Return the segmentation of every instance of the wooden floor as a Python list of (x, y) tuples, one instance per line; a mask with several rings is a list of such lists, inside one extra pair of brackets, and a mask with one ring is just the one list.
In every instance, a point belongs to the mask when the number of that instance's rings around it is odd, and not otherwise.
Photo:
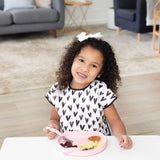
[[(122, 85), (119, 90), (119, 97), (115, 103), (117, 109), (127, 129), (129, 135), (149, 135), (153, 134), (156, 135), (160, 135), (160, 72), (158, 73), (149, 74), (137, 76), (126, 77), (122, 79)], [(45, 136), (42, 129), (48, 122), (50, 109), (50, 105), (44, 97), (49, 88), (44, 89), (30, 90), (30, 91), (11, 93), (13, 94), (0, 95), (0, 148), (5, 137), (34, 136)]]

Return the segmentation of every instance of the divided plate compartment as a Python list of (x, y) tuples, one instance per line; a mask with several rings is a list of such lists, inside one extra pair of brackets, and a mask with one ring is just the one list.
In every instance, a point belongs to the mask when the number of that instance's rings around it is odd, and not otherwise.
[[(62, 150), (63, 153), (67, 155), (74, 156), (78, 156), (80, 157), (85, 156), (89, 156), (97, 154), (103, 151), (107, 146), (107, 137), (101, 133), (96, 131), (75, 131), (71, 132), (67, 132), (63, 133), (64, 136), (72, 140), (73, 140), (73, 145), (81, 145), (85, 144), (89, 142), (88, 139), (89, 137), (93, 136), (97, 136), (101, 137), (101, 140), (97, 143), (102, 143), (104, 144), (96, 148), (89, 150), (83, 150), (79, 148), (75, 147), (67, 148), (63, 148), (65, 147), (61, 146)], [(59, 137), (58, 139), (58, 143), (60, 144), (62, 143), (64, 144), (65, 142), (62, 137)]]

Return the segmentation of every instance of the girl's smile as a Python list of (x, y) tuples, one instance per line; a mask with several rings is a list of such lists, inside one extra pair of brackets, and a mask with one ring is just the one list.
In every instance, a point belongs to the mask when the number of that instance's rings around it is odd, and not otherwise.
[(95, 77), (99, 77), (101, 76), (101, 72), (103, 65), (103, 57), (100, 51), (89, 46), (82, 48), (82, 49), (78, 55), (75, 58), (72, 65), (71, 71), (73, 78), (71, 84), (70, 84), (72, 88), (79, 89), (85, 88), (87, 86), (93, 81), (97, 78)]
[(77, 74), (81, 80), (82, 79), (88, 78), (86, 77), (88, 76), (82, 73), (78, 72)]

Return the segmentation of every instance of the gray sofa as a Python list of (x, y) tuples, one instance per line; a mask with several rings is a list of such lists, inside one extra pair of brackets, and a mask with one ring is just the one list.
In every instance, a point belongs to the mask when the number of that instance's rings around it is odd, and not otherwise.
[(0, 35), (11, 34), (24, 33), (31, 32), (46, 31), (50, 30), (53, 31), (53, 36), (56, 37), (56, 30), (58, 29), (62, 29), (64, 26), (64, 0), (52, 0), (52, 8), (36, 8), (32, 9), (30, 8), (12, 9), (7, 11), (3, 11), (4, 5), (4, 4), (3, 0), (0, 0)]

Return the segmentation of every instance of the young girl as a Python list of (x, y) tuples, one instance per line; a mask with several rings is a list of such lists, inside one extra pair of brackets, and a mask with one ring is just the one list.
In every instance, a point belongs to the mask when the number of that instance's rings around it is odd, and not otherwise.
[[(46, 96), (48, 100), (52, 105), (51, 110), (49, 126), (57, 129), (62, 132), (69, 131), (86, 131), (90, 130), (94, 131), (98, 131), (106, 135), (111, 135), (110, 128), (117, 139), (121, 147), (128, 149), (132, 147), (132, 142), (131, 138), (127, 134), (124, 125), (119, 116), (115, 108), (113, 103), (117, 98), (115, 94), (117, 93), (118, 85), (121, 79), (119, 73), (119, 69), (115, 57), (115, 55), (110, 45), (105, 41), (101, 39), (101, 34), (99, 33), (92, 35), (93, 34), (86, 35), (86, 33), (80, 33), (66, 49), (66, 53), (61, 61), (59, 69), (56, 73), (57, 77), (57, 83), (54, 84), (49, 91)], [(49, 139), (53, 139), (56, 134), (44, 128), (44, 131), (47, 135)]]

